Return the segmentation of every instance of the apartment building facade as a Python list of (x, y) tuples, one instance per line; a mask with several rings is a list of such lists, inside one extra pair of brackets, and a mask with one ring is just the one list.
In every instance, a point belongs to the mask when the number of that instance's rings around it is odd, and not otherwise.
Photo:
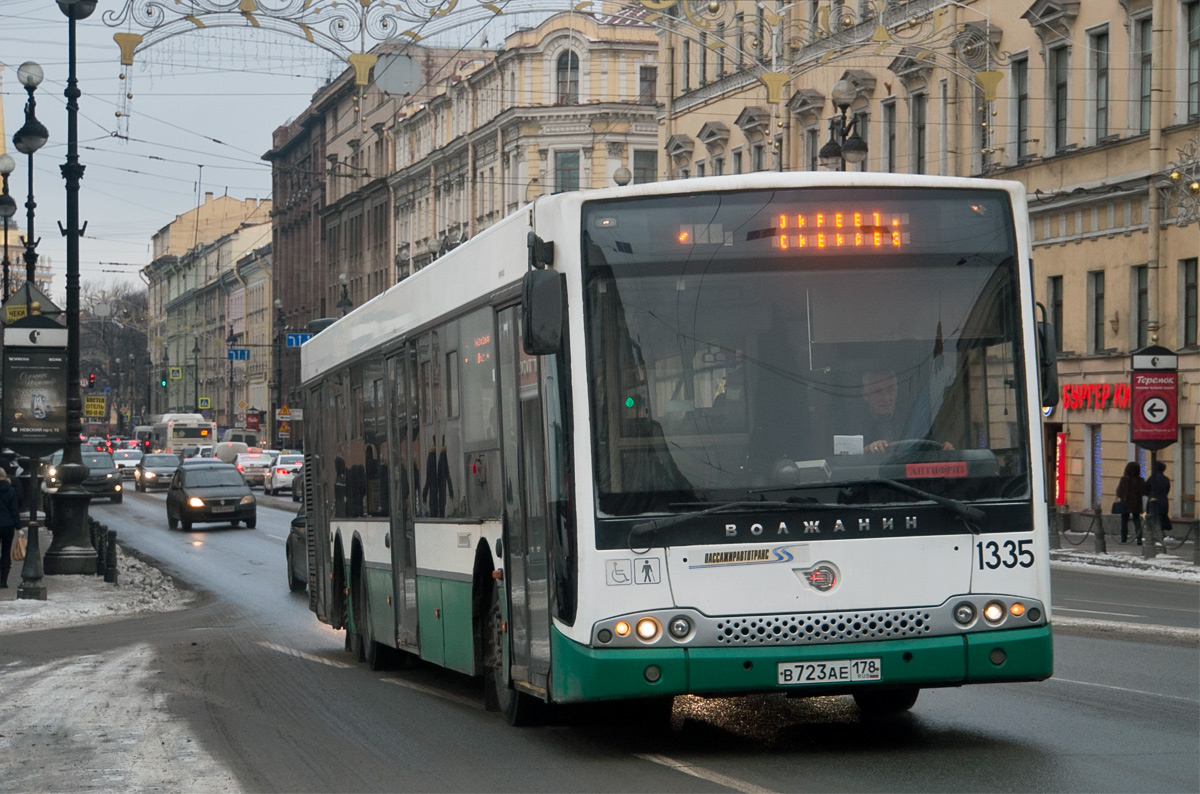
[[(1158, 453), (1173, 481), (1171, 515), (1196, 516), (1196, 428), (1200, 421), (1200, 350), (1197, 346), (1197, 256), (1200, 252), (1200, 153), (1200, 3), (1196, 0), (1027, 0), (1023, 2), (806, 0), (790, 3), (653, 4), (659, 9), (662, 69), (658, 91), (665, 102), (659, 141), (671, 179), (745, 171), (838, 169), (985, 177), (1020, 181), (1029, 193), (1035, 291), (1059, 330), (1061, 401), (1043, 422), (1051, 473), (1062, 473), (1061, 510), (1078, 512), (1109, 503), (1126, 462), (1136, 460), (1148, 469), (1148, 454), (1130, 442), (1131, 352), (1152, 343), (1178, 351), (1180, 442)], [(822, 149), (852, 122), (868, 149), (862, 163), (822, 162)], [(833, 101), (837, 81), (846, 80), (853, 90), (840, 107)], [(1053, 457), (1060, 440), (1064, 456)]]

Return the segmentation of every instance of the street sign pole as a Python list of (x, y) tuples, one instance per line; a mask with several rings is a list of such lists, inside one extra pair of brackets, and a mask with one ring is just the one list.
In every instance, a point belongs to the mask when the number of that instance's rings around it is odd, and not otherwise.
[[(1151, 453), (1150, 474), (1154, 476), (1157, 463), (1157, 451), (1173, 444), (1178, 440), (1178, 387), (1177, 356), (1174, 351), (1161, 346), (1153, 345), (1134, 351), (1131, 356), (1131, 442)], [(1153, 509), (1148, 509), (1145, 518), (1143, 552), (1146, 559), (1156, 557), (1156, 544), (1160, 537), (1161, 519), (1168, 507), (1150, 499)]]

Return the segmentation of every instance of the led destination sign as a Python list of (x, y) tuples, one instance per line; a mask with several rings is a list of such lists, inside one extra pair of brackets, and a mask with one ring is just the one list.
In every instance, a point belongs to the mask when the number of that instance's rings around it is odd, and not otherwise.
[[(840, 248), (868, 250), (875, 249), (900, 250), (909, 243), (909, 214), (856, 210), (822, 210), (803, 213), (777, 214), (774, 227), (749, 230), (745, 236), (746, 242), (770, 238), (773, 249), (788, 250), (796, 248), (833, 249)], [(732, 245), (735, 237), (720, 224), (681, 224), (675, 237), (679, 243), (691, 245), (709, 244)]]

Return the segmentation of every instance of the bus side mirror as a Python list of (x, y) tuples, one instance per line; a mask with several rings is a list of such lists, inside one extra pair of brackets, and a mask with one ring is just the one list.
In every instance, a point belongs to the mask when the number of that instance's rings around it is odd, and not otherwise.
[(1042, 407), (1053, 407), (1058, 405), (1059, 399), (1059, 391), (1057, 369), (1057, 352), (1056, 331), (1053, 325), (1047, 322), (1038, 322), (1036, 326), (1037, 348), (1041, 393), (1040, 399)]
[(546, 269), (527, 271), (523, 278), (522, 305), (524, 330), (523, 349), (527, 355), (551, 355), (561, 352), (563, 343), (563, 331), (565, 324), (565, 278), (562, 273)]

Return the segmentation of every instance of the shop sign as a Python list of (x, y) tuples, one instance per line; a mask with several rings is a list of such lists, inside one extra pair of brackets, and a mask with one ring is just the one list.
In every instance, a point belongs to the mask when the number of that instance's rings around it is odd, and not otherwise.
[(1067, 434), (1062, 432), (1056, 434), (1055, 489), (1055, 505), (1064, 505), (1066, 501)]
[(1062, 385), (1062, 406), (1064, 410), (1101, 409), (1110, 408), (1129, 409), (1131, 400), (1131, 385), (1127, 383), (1112, 384), (1108, 383), (1082, 383), (1072, 384), (1068, 383)]

